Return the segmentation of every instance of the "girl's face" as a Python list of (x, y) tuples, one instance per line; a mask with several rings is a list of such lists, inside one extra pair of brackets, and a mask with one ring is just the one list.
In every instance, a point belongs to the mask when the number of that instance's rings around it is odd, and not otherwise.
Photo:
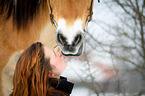
[(52, 68), (52, 73), (57, 76), (58, 76), (63, 72), (67, 65), (65, 61), (65, 60), (64, 56), (60, 53), (62, 52), (56, 52), (53, 50), (45, 46), (44, 45), (44, 50), (45, 58), (50, 58), (50, 64)]

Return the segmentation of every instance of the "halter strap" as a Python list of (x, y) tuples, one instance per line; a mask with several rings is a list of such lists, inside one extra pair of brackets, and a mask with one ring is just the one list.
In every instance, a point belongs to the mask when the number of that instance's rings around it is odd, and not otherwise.
[(87, 15), (87, 20), (90, 22), (92, 19), (92, 14), (93, 4), (93, 0), (91, 0), (90, 11), (88, 17)]
[(89, 12), (89, 16), (88, 14), (86, 21), (87, 19), (86, 24), (84, 30), (86, 32), (88, 24), (92, 19), (92, 17), (93, 11), (92, 13), (93, 5), (93, 0), (91, 0), (90, 11)]
[(49, 15), (52, 25), (54, 24), (54, 25), (57, 30), (57, 26), (55, 21), (54, 20), (54, 15), (52, 13), (52, 8), (50, 2), (50, 0), (47, 0), (47, 5), (49, 6), (50, 10), (50, 14)]

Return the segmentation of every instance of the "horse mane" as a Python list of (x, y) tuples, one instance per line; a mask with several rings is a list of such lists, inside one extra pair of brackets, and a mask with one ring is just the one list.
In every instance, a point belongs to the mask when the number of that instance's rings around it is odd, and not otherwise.
[(0, 0), (0, 16), (3, 16), (1, 17), (7, 20), (12, 16), (14, 25), (16, 25), (19, 30), (21, 27), (25, 28), (28, 24), (29, 22), (33, 20), (33, 19), (36, 15), (40, 8), (44, 6), (45, 3), (46, 5), (47, 1), (45, 0)]

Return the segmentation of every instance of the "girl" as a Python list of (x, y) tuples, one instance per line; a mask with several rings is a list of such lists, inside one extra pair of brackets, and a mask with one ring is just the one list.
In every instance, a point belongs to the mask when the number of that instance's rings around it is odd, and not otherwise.
[(13, 90), (10, 96), (68, 96), (70, 95), (74, 84), (70, 82), (69, 83), (65, 77), (60, 77), (60, 75), (67, 65), (63, 56), (60, 52), (55, 52), (51, 49), (43, 45), (39, 42), (33, 44), (22, 53), (17, 63), (14, 74), (13, 79)]

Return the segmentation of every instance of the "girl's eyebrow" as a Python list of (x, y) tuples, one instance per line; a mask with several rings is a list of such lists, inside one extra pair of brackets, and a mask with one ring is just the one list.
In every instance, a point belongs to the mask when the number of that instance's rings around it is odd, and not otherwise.
[(56, 54), (54, 50), (53, 51), (53, 52), (55, 55), (56, 57)]

